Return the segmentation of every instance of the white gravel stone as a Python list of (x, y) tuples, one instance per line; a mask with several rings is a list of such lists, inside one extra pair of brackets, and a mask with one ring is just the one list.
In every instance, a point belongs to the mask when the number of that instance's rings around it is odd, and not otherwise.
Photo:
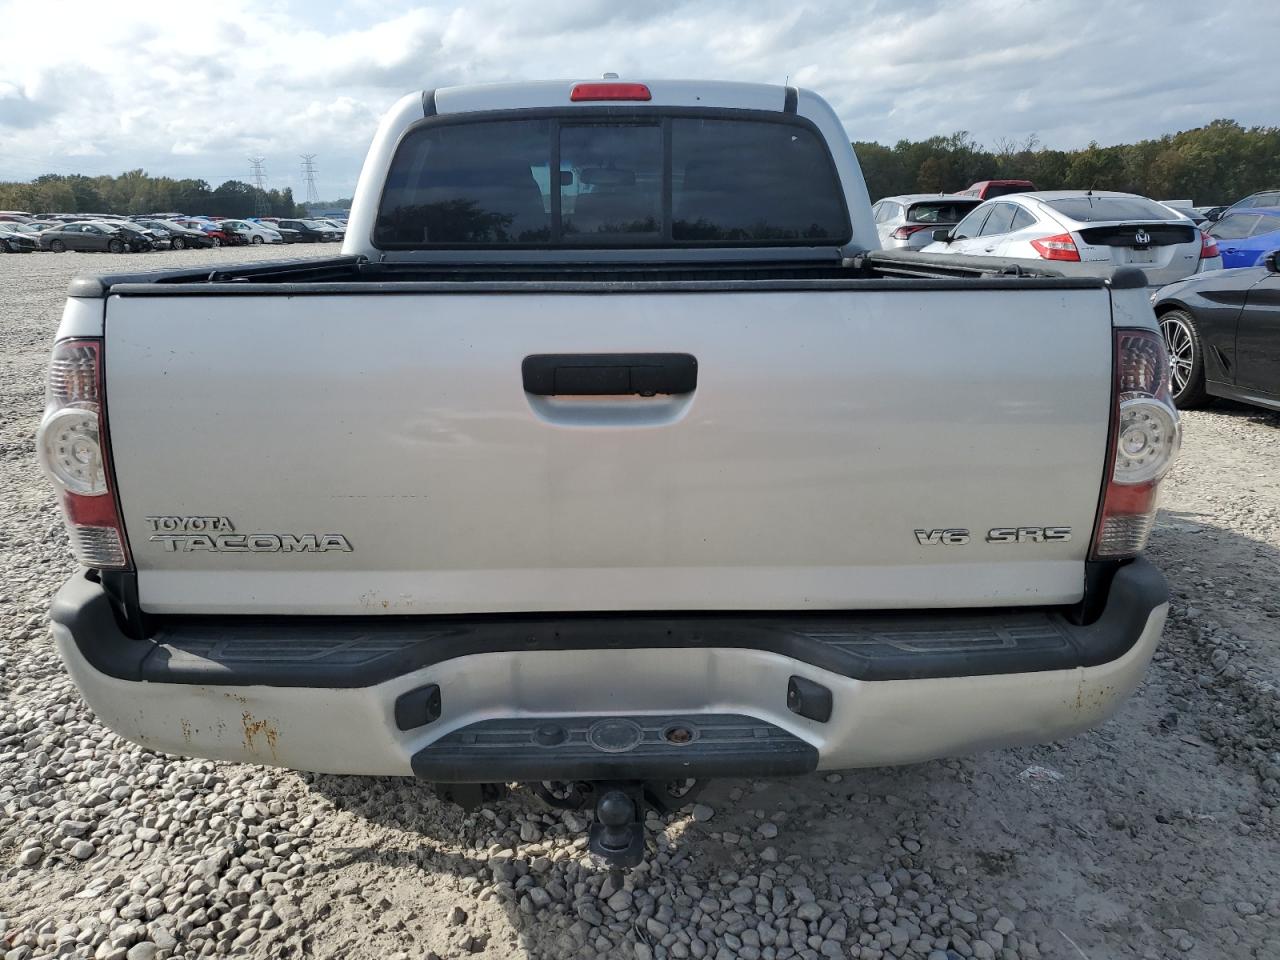
[(82, 840), (75, 843), (68, 851), (71, 857), (81, 861), (86, 860), (93, 856), (95, 849), (94, 845), (88, 841)]

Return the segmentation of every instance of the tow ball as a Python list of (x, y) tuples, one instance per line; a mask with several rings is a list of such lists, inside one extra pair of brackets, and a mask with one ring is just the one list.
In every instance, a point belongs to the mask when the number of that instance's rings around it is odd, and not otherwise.
[(614, 868), (630, 868), (638, 865), (645, 857), (644, 826), (641, 811), (643, 788), (641, 782), (601, 782), (596, 785), (595, 821), (589, 829), (588, 850)]
[[(588, 850), (612, 869), (623, 869), (637, 866), (643, 861), (645, 852), (644, 809), (650, 807), (664, 814), (673, 813), (692, 801), (706, 785), (706, 780), (686, 779), (669, 781), (642, 780), (590, 781), (547, 781), (530, 784), (534, 793), (547, 804), (560, 809), (581, 810), (594, 807), (594, 821), (588, 830)], [(433, 786), (439, 799), (470, 809), (503, 799), (509, 790), (506, 784), (494, 783), (437, 784)]]

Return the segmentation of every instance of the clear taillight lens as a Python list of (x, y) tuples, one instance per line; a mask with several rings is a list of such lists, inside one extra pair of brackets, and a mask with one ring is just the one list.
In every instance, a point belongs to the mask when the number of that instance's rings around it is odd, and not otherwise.
[(1115, 559), (1135, 556), (1144, 549), (1156, 516), (1158, 484), (1175, 462), (1181, 440), (1179, 419), (1169, 391), (1169, 364), (1163, 341), (1156, 332), (1143, 330), (1118, 330), (1115, 335), (1115, 394), (1111, 435), (1114, 440), (1107, 459), (1107, 481), (1094, 538), (1092, 556), (1096, 559)]
[(83, 565), (99, 569), (126, 569), (131, 565), (114, 490), (103, 408), (101, 340), (61, 340), (55, 347), (48, 374), (45, 414), (37, 433), (37, 449), (43, 470), (59, 491), (63, 515), (74, 554)]

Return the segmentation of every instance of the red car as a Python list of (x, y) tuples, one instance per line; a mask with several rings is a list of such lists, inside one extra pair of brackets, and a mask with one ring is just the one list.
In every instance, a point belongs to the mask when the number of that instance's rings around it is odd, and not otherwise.
[(1036, 187), (1032, 181), (1016, 179), (1005, 179), (1003, 180), (987, 180), (975, 182), (968, 189), (959, 192), (963, 195), (976, 197), (984, 201), (1005, 195), (1035, 191)]
[(224, 231), (208, 221), (197, 219), (183, 219), (174, 221), (180, 225), (192, 229), (200, 230), (210, 237), (215, 241), (215, 246), (229, 246), (244, 245), (249, 242), (246, 238), (238, 234)]

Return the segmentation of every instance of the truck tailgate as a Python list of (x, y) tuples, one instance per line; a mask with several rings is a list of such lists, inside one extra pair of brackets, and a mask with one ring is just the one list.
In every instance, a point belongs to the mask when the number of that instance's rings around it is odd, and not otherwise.
[[(1111, 397), (1111, 310), (1106, 289), (926, 290), (922, 289), (612, 293), (402, 294), (111, 296), (107, 302), (105, 358), (110, 443), (143, 608), (155, 613), (416, 614), (523, 611), (825, 609), (1059, 604), (1078, 601), (1104, 466)], [(521, 364), (529, 354), (686, 353), (698, 359), (696, 390), (678, 396), (548, 397), (525, 393)], [(1070, 527), (1066, 541), (986, 542), (990, 528)]]

